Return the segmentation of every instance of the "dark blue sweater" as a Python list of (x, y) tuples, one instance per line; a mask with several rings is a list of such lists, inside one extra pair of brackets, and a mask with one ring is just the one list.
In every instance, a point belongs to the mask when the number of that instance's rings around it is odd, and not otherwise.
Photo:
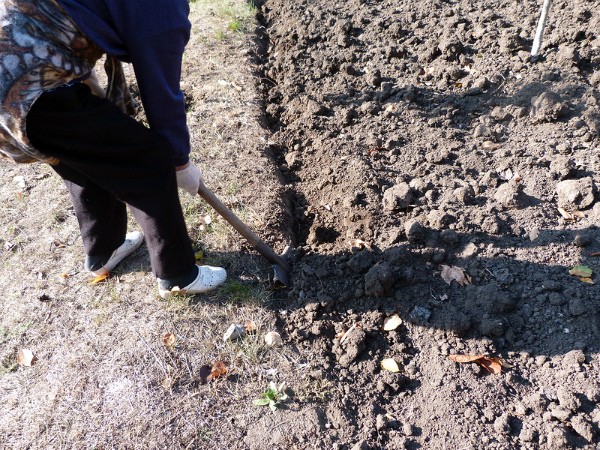
[(142, 101), (150, 127), (168, 140), (172, 148), (175, 165), (182, 165), (189, 161), (190, 146), (183, 95), (180, 89), (182, 54), (189, 39), (191, 25), (188, 19), (189, 9), (188, 0), (58, 0), (82, 31), (97, 45), (107, 53), (123, 61), (132, 63), (140, 91)]

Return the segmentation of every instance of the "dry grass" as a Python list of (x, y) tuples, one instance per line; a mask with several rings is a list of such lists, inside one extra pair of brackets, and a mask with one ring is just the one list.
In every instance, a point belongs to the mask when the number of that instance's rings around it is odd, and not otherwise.
[[(83, 250), (68, 196), (58, 177), (46, 165), (18, 166), (1, 161), (0, 264), (0, 404), (0, 447), (13, 449), (84, 448), (204, 448), (238, 442), (246, 432), (230, 420), (240, 415), (256, 419), (266, 412), (251, 404), (270, 380), (283, 381), (279, 375), (297, 364), (291, 349), (268, 349), (263, 342), (263, 333), (276, 329), (271, 294), (265, 285), (268, 265), (258, 256), (245, 255), (245, 244), (233, 230), (198, 198), (181, 198), (193, 242), (205, 250), (205, 263), (226, 265), (231, 278), (217, 293), (200, 297), (185, 297), (166, 302), (159, 299), (145, 248), (136, 251), (105, 284), (91, 285), (89, 275), (81, 271)], [(194, 35), (186, 54), (183, 89), (190, 98), (189, 122), (194, 148), (192, 158), (203, 167), (207, 182), (242, 219), (262, 231), (267, 212), (259, 200), (276, 194), (275, 178), (259, 147), (266, 139), (259, 122), (261, 114), (248, 59), (250, 40), (229, 26), (234, 20), (243, 21), (243, 30), (253, 26), (252, 7), (242, 1), (198, 1), (191, 4)], [(222, 360), (230, 370), (227, 379), (203, 385), (199, 373), (200, 366)], [(236, 342), (223, 342), (223, 334), (231, 323), (255, 322), (259, 331)], [(16, 365), (17, 351), (30, 348), (39, 360), (32, 368)], [(165, 347), (162, 337), (167, 332), (178, 337), (174, 348)], [(211, 214), (213, 223), (201, 231), (199, 218)], [(256, 166), (262, 167), (260, 185), (252, 173)], [(215, 31), (221, 29), (232, 39), (219, 39)], [(15, 177), (24, 176), (26, 187), (22, 189)], [(209, 41), (215, 45), (197, 46)]]

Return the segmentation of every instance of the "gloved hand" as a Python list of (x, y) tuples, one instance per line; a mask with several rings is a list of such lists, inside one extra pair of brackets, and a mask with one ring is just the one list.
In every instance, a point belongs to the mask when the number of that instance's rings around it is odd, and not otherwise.
[(199, 169), (194, 165), (194, 164), (190, 163), (184, 168), (176, 171), (177, 186), (183, 190), (191, 195), (196, 195), (202, 179), (202, 175)]

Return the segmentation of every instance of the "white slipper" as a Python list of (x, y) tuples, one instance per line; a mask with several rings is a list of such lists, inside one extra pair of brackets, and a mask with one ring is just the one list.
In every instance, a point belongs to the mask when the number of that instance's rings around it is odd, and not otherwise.
[(224, 283), (227, 277), (225, 268), (204, 265), (202, 266), (198, 266), (198, 274), (195, 280), (191, 283), (183, 288), (175, 287), (170, 290), (168, 289), (162, 289), (159, 283), (159, 294), (161, 298), (166, 299), (173, 295), (190, 295), (208, 292), (215, 289)]
[(121, 261), (132, 253), (138, 248), (140, 247), (144, 239), (144, 237), (142, 233), (138, 231), (134, 231), (126, 234), (125, 240), (112, 254), (108, 261), (99, 269), (91, 272), (97, 276), (101, 276), (108, 275), (112, 269), (114, 269)]

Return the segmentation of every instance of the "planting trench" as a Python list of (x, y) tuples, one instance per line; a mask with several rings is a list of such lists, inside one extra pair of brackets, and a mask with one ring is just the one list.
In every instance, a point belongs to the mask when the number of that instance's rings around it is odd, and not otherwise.
[[(283, 293), (285, 304), (278, 317), (287, 339), (310, 363), (309, 377), (333, 384), (324, 404), (314, 406), (320, 448), (482, 448), (591, 448), (599, 430), (598, 339), (600, 335), (600, 289), (568, 274), (578, 263), (599, 271), (597, 253), (600, 248), (598, 186), (600, 23), (596, 2), (558, 2), (552, 5), (541, 60), (534, 64), (528, 58), (540, 8), (538, 2), (497, 2), (297, 1), (261, 1), (260, 10), (266, 50), (261, 65), (268, 123), (273, 133), (269, 145), (285, 180), (297, 243), (291, 288)], [(476, 365), (460, 366), (446, 358), (450, 353), (500, 355), (515, 367), (493, 377)], [(471, 283), (445, 283), (440, 274), (444, 265), (463, 268)], [(382, 332), (383, 319), (398, 312), (404, 324), (394, 332)], [(287, 438), (301, 447), (311, 442), (312, 427)], [(383, 371), (379, 362), (392, 357), (400, 364), (401, 373)], [(582, 212), (581, 218), (559, 214), (559, 209)]]

